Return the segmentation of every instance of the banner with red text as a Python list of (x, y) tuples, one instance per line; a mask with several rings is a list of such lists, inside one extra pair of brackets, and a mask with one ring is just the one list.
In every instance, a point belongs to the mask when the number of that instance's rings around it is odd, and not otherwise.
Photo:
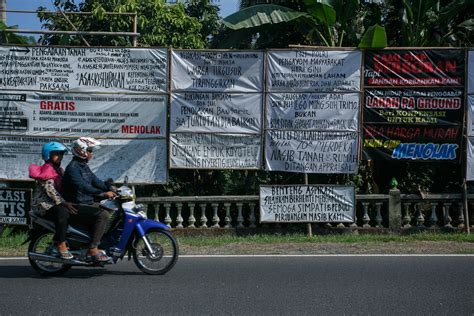
[(96, 137), (135, 138), (166, 138), (166, 117), (167, 95), (121, 95), (57, 93), (21, 93), (9, 91), (0, 91), (0, 134), (10, 134), (36, 136), (75, 137), (85, 136)]
[(426, 86), (460, 86), (464, 85), (465, 50), (460, 49), (389, 49), (385, 50), (367, 50), (365, 53), (364, 76), (366, 86), (415, 86), (419, 87)]
[(398, 125), (370, 123), (365, 123), (363, 128), (364, 150), (367, 159), (384, 159), (407, 160), (432, 161), (448, 161), (459, 162), (462, 137), (462, 125), (456, 126), (434, 126)]
[(397, 124), (410, 125), (412, 124), (417, 125), (423, 124), (432, 125), (462, 125), (464, 113), (464, 94), (462, 89), (456, 88), (423, 88), (401, 89), (383, 89), (365, 88), (364, 122)]

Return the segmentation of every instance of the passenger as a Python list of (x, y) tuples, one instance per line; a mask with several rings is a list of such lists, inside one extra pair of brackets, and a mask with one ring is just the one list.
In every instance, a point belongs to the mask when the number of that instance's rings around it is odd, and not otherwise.
[(99, 146), (100, 142), (95, 139), (88, 137), (82, 137), (73, 142), (71, 147), (71, 151), (74, 157), (66, 168), (63, 181), (64, 191), (64, 198), (68, 201), (74, 203), (78, 213), (70, 220), (75, 222), (84, 224), (89, 227), (93, 225), (92, 240), (88, 250), (88, 260), (99, 262), (105, 262), (111, 260), (102, 250), (98, 249), (101, 240), (110, 219), (110, 214), (104, 209), (99, 207), (99, 203), (95, 203), (94, 199), (98, 197), (105, 198), (113, 198), (117, 196), (112, 190), (112, 185), (101, 180), (92, 172), (88, 165), (93, 156), (93, 150)]
[(70, 253), (66, 243), (66, 234), (69, 216), (77, 213), (77, 210), (60, 195), (63, 170), (60, 166), (64, 155), (68, 150), (64, 145), (58, 142), (50, 142), (42, 146), (42, 157), (45, 162), (41, 167), (32, 163), (29, 167), (29, 177), (37, 181), (32, 203), (33, 212), (41, 216), (52, 220), (55, 224), (55, 232), (53, 239), (57, 247), (59, 255), (62, 259), (72, 259), (73, 255)]

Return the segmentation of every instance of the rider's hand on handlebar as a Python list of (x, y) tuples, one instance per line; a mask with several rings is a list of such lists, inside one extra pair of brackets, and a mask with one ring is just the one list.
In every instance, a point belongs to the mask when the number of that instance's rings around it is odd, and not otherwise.
[(70, 203), (65, 201), (61, 204), (66, 208), (67, 208), (70, 214), (77, 214), (77, 209)]
[(117, 194), (111, 191), (106, 191), (108, 192), (104, 192), (103, 195), (105, 197), (109, 199), (112, 199), (118, 196)]

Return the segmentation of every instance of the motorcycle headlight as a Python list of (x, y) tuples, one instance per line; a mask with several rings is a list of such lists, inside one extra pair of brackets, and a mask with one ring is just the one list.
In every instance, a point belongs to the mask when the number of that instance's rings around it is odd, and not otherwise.
[(138, 212), (136, 213), (145, 219), (147, 219), (147, 215), (144, 211), (140, 211)]

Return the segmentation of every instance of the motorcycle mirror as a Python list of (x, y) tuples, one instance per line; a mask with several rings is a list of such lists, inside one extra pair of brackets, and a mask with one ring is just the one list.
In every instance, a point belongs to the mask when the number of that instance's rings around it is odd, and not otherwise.
[(125, 176), (124, 179), (124, 185), (127, 185), (128, 183), (128, 176)]

